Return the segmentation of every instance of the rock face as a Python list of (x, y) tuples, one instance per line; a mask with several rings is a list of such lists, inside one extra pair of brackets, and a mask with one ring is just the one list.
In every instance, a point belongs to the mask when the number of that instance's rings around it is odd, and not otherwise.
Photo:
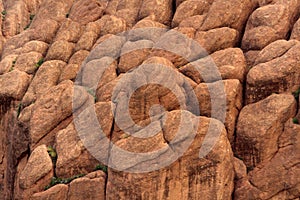
[(274, 156), (268, 161), (260, 164), (252, 171), (246, 176), (239, 180), (238, 181), (236, 187), (235, 195), (237, 199), (242, 199), (246, 198), (253, 199), (296, 199), (300, 196), (299, 183), (299, 176), (297, 175), (299, 172), (299, 137), (299, 125), (293, 123), (291, 119), (284, 124), (284, 131), (281, 132), (279, 138), (278, 150)]
[(82, 199), (105, 199), (105, 190), (104, 192), (105, 186), (105, 182), (106, 176), (103, 172), (99, 171), (97, 172), (93, 172), (82, 178), (77, 179), (71, 182), (71, 183), (69, 187), (68, 199), (73, 200)]
[(27, 73), (19, 71), (20, 70), (14, 70), (10, 72), (0, 76), (0, 81), (1, 87), (0, 96), (3, 98), (13, 98), (17, 100), (20, 100), (26, 91), (28, 87), (30, 81), (30, 77)]
[(44, 192), (36, 193), (31, 197), (32, 200), (36, 200), (57, 199), (66, 200), (67, 198), (68, 190), (68, 186), (67, 186), (63, 184), (58, 184), (60, 185), (57, 185)]
[(1, 19), (0, 50), (0, 200), (19, 199), (59, 199), (63, 200), (92, 199), (134, 199), (139, 200), (162, 199), (210, 199), (265, 200), (286, 199), (295, 200), (300, 198), (299, 96), (300, 90), (300, 1), (293, 0), (77, 0), (2, 0), (0, 4)]
[[(268, 55), (266, 61), (263, 60), (259, 61), (259, 59), (262, 59), (262, 55), (260, 53), (257, 58), (259, 62), (263, 62), (256, 65), (250, 70), (247, 76), (246, 97), (246, 103), (253, 103), (265, 98), (273, 93), (292, 92), (296, 91), (300, 87), (299, 66), (299, 58), (296, 52), (299, 52), (300, 44), (297, 43), (293, 46), (292, 46), (286, 50), (286, 53), (278, 56), (273, 54), (272, 51), (268, 51), (270, 55)], [(274, 49), (276, 44), (272, 44)], [(269, 45), (265, 48), (271, 48)], [(276, 58), (271, 58), (274, 56)]]
[(286, 121), (296, 115), (296, 103), (294, 98), (292, 95), (280, 94), (274, 94), (263, 100), (256, 103), (245, 106), (240, 113), (237, 126), (236, 139), (236, 147), (237, 151), (236, 152), (239, 157), (243, 158), (243, 160), (248, 167), (256, 167), (259, 163), (270, 160), (275, 154), (278, 150), (278, 140), (283, 128)]
[(46, 134), (54, 128), (63, 120), (72, 114), (72, 107), (71, 105), (72, 101), (73, 89), (71, 81), (66, 81), (48, 90), (48, 94), (38, 99), (34, 105), (35, 107), (32, 113), (30, 121), (30, 133), (32, 141), (32, 145), (36, 144), (39, 140), (43, 138)]
[[(194, 140), (183, 156), (166, 168), (146, 174), (139, 174), (120, 172), (113, 170), (109, 171), (107, 194), (107, 199), (126, 199), (130, 198), (137, 199), (172, 199), (176, 198), (185, 199), (214, 198), (212, 199), (231, 199), (231, 192), (233, 188), (233, 178), (234, 174), (232, 161), (233, 157), (224, 126), (219, 121), (197, 116), (193, 121), (198, 124)], [(176, 129), (174, 132), (174, 124), (180, 124), (180, 112), (175, 111), (168, 114), (163, 133), (167, 141), (176, 136)], [(215, 145), (209, 154), (203, 158), (199, 159), (199, 150), (206, 134), (210, 126), (214, 127), (209, 134), (218, 135)], [(121, 147), (127, 147), (136, 152), (141, 150), (138, 146), (138, 141), (134, 142), (134, 138), (129, 137), (124, 139), (119, 140), (116, 144)], [(160, 141), (156, 143), (156, 147), (150, 145), (150, 143), (145, 142), (144, 150), (156, 149), (160, 146), (169, 146), (165, 141)], [(168, 160), (168, 151), (159, 155), (158, 160)], [(136, 163), (129, 166), (134, 168), (138, 166), (142, 167), (142, 163)], [(149, 163), (144, 163), (147, 165), (151, 164), (151, 160)], [(186, 135), (193, 135), (191, 132)], [(193, 128), (191, 131), (194, 132)]]
[(42, 190), (48, 183), (51, 179), (51, 178), (54, 174), (52, 161), (49, 155), (48, 154), (46, 145), (41, 145), (43, 146), (39, 146), (34, 150), (29, 158), (27, 163), (24, 168), (21, 172), (19, 176), (17, 181), (21, 190), (23, 190), (20, 195), (19, 198), (27, 199), (34, 193)]
[(74, 200), (81, 199), (79, 200), (90, 199), (98, 199), (100, 200), (105, 199), (105, 190), (104, 192), (106, 175), (104, 172), (100, 171), (96, 171), (86, 175), (86, 176), (77, 179), (73, 181), (68, 185), (64, 184), (60, 184), (56, 185), (49, 189), (43, 192), (36, 193), (29, 199), (34, 200), (42, 200), (53, 199), (66, 200), (71, 199), (69, 200)]

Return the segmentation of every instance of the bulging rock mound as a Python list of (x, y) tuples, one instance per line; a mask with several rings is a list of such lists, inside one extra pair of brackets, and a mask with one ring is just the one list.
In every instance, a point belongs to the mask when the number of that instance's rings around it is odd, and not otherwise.
[(48, 200), (115, 199), (128, 200), (176, 199), (191, 200), (213, 199), (222, 200), (295, 200), (300, 198), (300, 114), (299, 110), (300, 76), (300, 1), (290, 0), (127, 0), (37, 0), (33, 1), (19, 0), (1, 0), (0, 5), (1, 16), (0, 49), (0, 199)]

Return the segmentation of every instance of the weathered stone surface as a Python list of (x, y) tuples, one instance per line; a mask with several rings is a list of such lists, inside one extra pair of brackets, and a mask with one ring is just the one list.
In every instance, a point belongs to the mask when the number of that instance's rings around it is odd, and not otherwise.
[[(294, 0), (88, 0), (0, 0), (1, 21), (0, 46), (1, 59), (0, 64), (0, 199), (66, 199), (179, 199), (296, 200), (300, 197), (299, 162), (299, 125), (300, 117), (298, 96), (300, 85), (300, 21), (299, 17), (300, 1)], [(46, 144), (57, 149), (58, 161), (45, 176), (39, 178), (46, 168), (34, 172), (42, 159), (36, 157), (34, 166), (29, 166), (35, 151)], [(170, 152), (177, 153), (195, 133), (193, 143), (185, 153), (171, 164), (155, 171), (150, 170), (173, 157), (164, 150), (150, 159), (141, 159), (140, 153), (150, 153), (169, 147)], [(83, 173), (90, 173), (66, 185), (58, 185), (44, 192), (44, 186), (49, 184), (52, 176), (68, 178)], [(99, 171), (92, 173), (97, 164), (110, 164), (107, 177)], [(132, 152), (135, 157), (131, 160), (116, 151), (116, 147)], [(215, 113), (211, 114), (211, 96), (221, 102)], [(209, 142), (216, 142), (212, 151), (202, 158), (203, 150), (209, 150)], [(141, 167), (151, 172), (137, 174), (131, 172)], [(188, 135), (178, 134), (180, 138), (174, 141), (179, 127)], [(223, 121), (223, 125), (219, 122), (198, 115), (213, 117)], [(99, 134), (99, 124), (104, 130), (104, 134)], [(215, 133), (208, 139), (210, 128)], [(235, 149), (234, 158), (229, 145)], [(224, 112), (224, 120), (217, 117)], [(156, 135), (148, 136), (154, 131), (158, 131)], [(220, 82), (225, 88), (216, 87)], [(43, 155), (47, 156), (47, 152), (43, 149)], [(195, 47), (200, 45), (207, 50)], [(245, 107), (241, 113), (243, 101)]]
[(256, 188), (245, 178), (245, 179), (238, 180), (235, 185), (235, 187), (234, 198), (239, 200), (246, 199), (259, 199), (258, 194), (261, 192)]
[(39, 61), (43, 58), (43, 55), (41, 53), (35, 52), (31, 52), (29, 53), (25, 53), (19, 56), (18, 57), (15, 63), (14, 68), (19, 69), (17, 70), (23, 71), (29, 74), (30, 74), (34, 73), (37, 69), (38, 67), (36, 66)]
[(207, 55), (207, 52), (195, 41), (190, 38), (184, 34), (181, 33), (176, 30), (170, 30), (162, 35), (159, 39), (154, 45), (152, 52), (150, 55), (151, 56), (165, 57), (169, 60), (177, 67), (184, 65), (191, 61), (196, 60), (205, 55)]
[(88, 55), (89, 53), (89, 52), (85, 50), (82, 50), (78, 51), (72, 55), (72, 56), (69, 60), (69, 64), (78, 64), (76, 65), (81, 66), (82, 63)]
[(133, 29), (142, 28), (152, 27), (161, 28), (167, 28), (167, 26), (159, 22), (155, 21), (151, 19), (146, 18), (144, 19), (143, 19), (136, 23), (134, 27), (133, 28)]
[(114, 58), (115, 59), (119, 58), (121, 50), (122, 47), (126, 40), (124, 37), (112, 35), (108, 35), (108, 37), (104, 36), (99, 39), (100, 40), (98, 44), (98, 40), (95, 45), (96, 45), (86, 59), (86, 62), (88, 62), (95, 59), (100, 59), (105, 56)]
[(195, 15), (187, 18), (185, 18), (180, 22), (179, 27), (192, 27), (196, 30), (199, 30), (200, 29), (203, 22), (206, 16), (204, 15)]
[(232, 47), (235, 47), (238, 41), (238, 33), (235, 29), (231, 29), (227, 27), (222, 27), (224, 28), (219, 28), (210, 30), (206, 32), (202, 31), (198, 31), (195, 36), (195, 39), (209, 54), (214, 52), (220, 50)]
[(262, 49), (269, 44), (274, 41), (280, 39), (286, 39), (287, 35), (292, 23), (294, 23), (294, 16), (296, 11), (300, 6), (299, 2), (294, 1), (290, 1), (289, 3), (283, 4), (280, 3), (269, 5), (264, 6), (257, 9), (252, 13), (247, 23), (245, 34), (242, 41), (242, 49), (247, 50), (258, 50)]
[(74, 80), (76, 77), (80, 67), (76, 64), (69, 64), (65, 66), (62, 70), (62, 71), (60, 75), (59, 82), (61, 82), (65, 80)]
[(29, 87), (25, 95), (22, 100), (22, 103), (27, 106), (28, 105), (32, 103), (45, 93), (45, 92), (53, 86), (57, 85), (62, 68), (66, 65), (64, 62), (60, 61), (47, 61), (40, 66)]
[[(23, 197), (29, 195), (24, 194), (24, 188), (23, 190), (20, 186), (20, 176), (23, 171), (25, 168), (28, 161), (28, 156), (27, 156), (20, 159), (17, 167), (16, 170), (15, 178), (14, 183), (14, 191), (13, 189), (14, 194), (14, 198), (19, 199), (25, 198)], [(10, 196), (9, 194), (8, 197)], [(10, 198), (12, 198), (11, 196)]]
[(172, 25), (174, 27), (178, 26), (183, 20), (193, 16), (196, 15), (201, 15), (209, 10), (209, 3), (205, 0), (188, 0), (186, 1), (185, 1), (177, 7), (176, 11), (173, 18)]
[(100, 18), (103, 14), (107, 2), (103, 1), (91, 0), (82, 0), (75, 2), (74, 5), (73, 5), (69, 15), (70, 19), (83, 25), (84, 25), (90, 22), (95, 21)]
[(14, 64), (18, 56), (14, 54), (11, 55), (9, 55), (3, 58), (0, 63), (0, 75), (1, 75), (10, 71), (11, 69), (12, 71), (13, 64), (13, 62)]
[(23, 53), (36, 52), (40, 53), (44, 56), (46, 55), (46, 51), (48, 50), (49, 45), (46, 43), (42, 41), (36, 41), (34, 40), (29, 42), (24, 45), (21, 51)]
[[(70, 177), (79, 174), (87, 173), (93, 171), (96, 166), (99, 162), (92, 156), (96, 155), (98, 159), (99, 158), (107, 159), (107, 155), (109, 146), (98, 146), (105, 137), (109, 137), (113, 121), (113, 117), (111, 111), (111, 103), (109, 102), (107, 103), (98, 103), (90, 106), (78, 115), (78, 118), (75, 124), (71, 123), (67, 128), (57, 133), (56, 140), (57, 147), (56, 148), (58, 156), (56, 167), (56, 174), (60, 177)], [(102, 136), (98, 131), (97, 127), (91, 126), (91, 123), (99, 123), (103, 131), (106, 136)], [(96, 115), (98, 122), (88, 121), (93, 119), (93, 115)]]
[(47, 148), (45, 145), (41, 145), (34, 150), (30, 156), (26, 165), (23, 171), (21, 172), (20, 177), (20, 187), (23, 189), (31, 189), (38, 181), (42, 180), (43, 184), (39, 184), (38, 187), (41, 189), (46, 186), (47, 182), (50, 182), (52, 175), (53, 177), (52, 161), (49, 155), (48, 156)]
[(34, 21), (31, 26), (31, 27), (33, 30), (33, 34), (31, 34), (30, 38), (33, 40), (39, 40), (43, 41), (47, 43), (51, 43), (53, 38), (54, 38), (56, 33), (59, 28), (59, 25), (57, 21), (50, 19), (46, 18), (48, 19), (43, 19), (42, 22), (39, 23), (36, 21)]
[(119, 0), (113, 0), (109, 1), (106, 8), (105, 9), (105, 13), (112, 15), (115, 15), (116, 13), (119, 2)]
[(275, 155), (278, 150), (278, 139), (282, 132), (283, 127), (285, 122), (290, 118), (294, 116), (296, 111), (296, 103), (293, 95), (285, 94), (274, 94), (263, 100), (256, 103), (245, 106), (240, 113), (237, 125), (236, 139), (235, 144), (236, 149), (236, 153), (239, 157), (243, 159), (247, 167), (254, 167), (263, 162), (268, 161)]
[(166, 67), (170, 67), (175, 69), (175, 67), (171, 61), (163, 57), (157, 57), (153, 56), (155, 57), (151, 57), (147, 59), (142, 63), (145, 64), (150, 64), (148, 65), (152, 64), (159, 65)]
[(120, 0), (117, 6), (117, 10), (128, 9), (126, 8), (131, 8), (135, 9), (140, 7), (142, 3), (142, 1), (140, 0), (122, 0), (121, 2)]
[(300, 40), (300, 17), (295, 24), (294, 24), (290, 39), (293, 39)]
[[(127, 27), (131, 27), (135, 25), (137, 20), (139, 11), (139, 7), (136, 7), (132, 8), (118, 10), (116, 13), (116, 16), (125, 20)], [(141, 3), (143, 2), (141, 1), (137, 1)]]
[(261, 52), (258, 50), (252, 50), (248, 51), (244, 53), (247, 65), (246, 73), (247, 72), (248, 73), (249, 71), (254, 65), (258, 55)]
[[(47, 91), (47, 93), (36, 100), (35, 107), (33, 111), (31, 120), (30, 121), (30, 128), (31, 144), (33, 145), (37, 143), (41, 139), (50, 131), (54, 128), (64, 119), (72, 114), (72, 109), (73, 87), (73, 83), (70, 81), (64, 81), (58, 85), (53, 87)], [(86, 97), (82, 96), (78, 103), (79, 104), (84, 102)]]
[(72, 20), (68, 19), (66, 19), (62, 25), (61, 24), (60, 28), (57, 33), (55, 39), (56, 41), (63, 40), (70, 42), (75, 43), (78, 41), (82, 31), (81, 25), (77, 22), (73, 22)]
[[(16, 197), (16, 193), (14, 193), (14, 188), (20, 188), (18, 187), (13, 187), (14, 181), (18, 179), (19, 173), (25, 166), (28, 159), (27, 155), (23, 160), (24, 155), (28, 152), (29, 139), (29, 135), (27, 129), (26, 131), (26, 126), (18, 122), (16, 114), (16, 106), (14, 102), (18, 102), (11, 99), (6, 99), (1, 98), (0, 109), (0, 136), (1, 140), (0, 145), (1, 150), (0, 157), (1, 162), (0, 167), (1, 179), (0, 177), (1, 193), (1, 198), (8, 199), (12, 199), (14, 194)], [(18, 168), (16, 167), (18, 163)]]
[(118, 67), (121, 73), (122, 72), (126, 72), (138, 66), (147, 58), (150, 53), (153, 46), (153, 42), (148, 40), (138, 40), (140, 41), (132, 42), (130, 41), (126, 42), (122, 48), (121, 53), (120, 61)]
[(275, 30), (270, 27), (266, 26), (260, 26), (258, 27), (253, 28), (250, 30), (246, 31), (243, 37), (243, 39), (242, 48), (248, 50), (260, 50), (269, 44), (273, 42), (278, 39), (280, 39), (277, 35)]
[[(133, 122), (137, 123), (148, 119), (152, 116), (159, 115), (165, 110), (168, 111), (180, 109), (197, 113), (197, 106), (196, 108), (197, 101), (196, 97), (192, 98), (192, 87), (187, 79), (175, 69), (173, 65), (167, 59), (158, 57), (148, 59), (139, 67), (129, 73), (126, 74), (117, 81), (115, 86), (111, 82), (112, 90), (108, 87), (101, 88), (100, 90), (113, 93), (112, 100), (116, 105), (115, 115), (117, 118), (123, 116), (124, 112), (127, 116), (120, 119), (122, 124), (119, 126), (129, 127), (133, 127)], [(97, 93), (101, 98), (99, 90)], [(128, 110), (125, 109), (128, 105)]]
[(88, 31), (90, 32), (85, 32), (80, 38), (77, 44), (76, 45), (75, 49), (76, 51), (81, 50), (91, 50), (97, 39), (98, 38), (98, 34), (92, 31)]
[(140, 9), (139, 14), (139, 18), (141, 19), (151, 15), (153, 15), (154, 19), (154, 21), (156, 21), (167, 25), (171, 23), (172, 11), (172, 1), (170, 0), (162, 0), (164, 1), (156, 0), (144, 0)]
[(179, 71), (197, 83), (206, 82), (211, 82), (218, 80), (222, 77), (222, 79), (238, 79), (241, 83), (244, 81), (246, 68), (246, 63), (244, 55), (240, 48), (229, 48), (224, 50), (218, 51), (210, 55), (210, 57), (207, 57), (197, 60), (179, 68)]
[(240, 32), (243, 30), (245, 22), (246, 22), (253, 9), (255, 5), (254, 1), (250, 0), (238, 1), (240, 0), (231, 0), (225, 1), (221, 0), (217, 0), (212, 2), (212, 4), (205, 19), (205, 20), (202, 25), (201, 30), (207, 31), (208, 30), (221, 27), (228, 27), (233, 28)]
[(34, 105), (32, 103), (31, 105), (26, 107), (21, 111), (19, 116), (18, 119), (20, 122), (24, 123), (28, 123), (30, 120), (33, 108)]
[(234, 156), (233, 165), (234, 163), (235, 179), (238, 180), (239, 180), (243, 178), (247, 177), (247, 170), (246, 166), (243, 161), (235, 157)]
[(69, 58), (72, 56), (75, 46), (73, 43), (62, 40), (61, 40), (53, 43), (50, 47), (46, 57), (46, 60), (61, 60), (65, 62), (68, 62)]
[(123, 76), (122, 74), (118, 76), (119, 77), (113, 80), (108, 83), (107, 83), (102, 86), (97, 88), (96, 93), (96, 100), (99, 102), (105, 102), (110, 101), (112, 100), (112, 96), (114, 89), (120, 80), (121, 80)]
[[(240, 181), (240, 182), (236, 187), (235, 196), (239, 199), (248, 198), (252, 197), (252, 199), (296, 199), (300, 196), (299, 183), (300, 179), (299, 172), (300, 168), (299, 163), (299, 151), (300, 147), (299, 143), (300, 139), (298, 134), (300, 129), (299, 125), (293, 123), (290, 119), (285, 125), (282, 133), (279, 139), (279, 142), (283, 142), (283, 137), (286, 143), (284, 146), (279, 146), (279, 149), (269, 162), (262, 163), (251, 171), (245, 179)], [(251, 187), (250, 187), (249, 180), (251, 183)]]
[(68, 195), (68, 191), (69, 187), (66, 185), (62, 184), (58, 184), (45, 191), (39, 193), (35, 193), (30, 199), (31, 200), (47, 200), (52, 199), (67, 200)]
[(18, 34), (22, 32), (24, 27), (27, 25), (27, 20), (28, 22), (27, 16), (26, 5), (24, 1), (19, 1), (17, 2), (13, 3), (15, 4), (6, 5), (6, 11), (5, 18), (3, 18), (3, 35), (7, 37), (11, 37)]
[(268, 62), (259, 64), (255, 66), (251, 69), (247, 75), (246, 96), (246, 104), (253, 103), (263, 99), (273, 93), (293, 92), (297, 90), (300, 85), (300, 81), (299, 66), (300, 58), (298, 54), (300, 48), (300, 44), (295, 45), (283, 55)]
[[(176, 161), (172, 164), (164, 168), (146, 174), (138, 173), (121, 172), (109, 169), (108, 181), (106, 194), (108, 199), (126, 199), (130, 198), (135, 199), (197, 199), (202, 198), (207, 199), (211, 198), (218, 199), (231, 199), (231, 192), (233, 189), (233, 178), (234, 174), (232, 162), (233, 158), (229, 143), (226, 137), (226, 132), (223, 126), (215, 120), (202, 117), (196, 118), (189, 123), (199, 123), (198, 130), (187, 130), (187, 132), (192, 131), (197, 131), (195, 137), (192, 143), (185, 153)], [(135, 138), (129, 137), (124, 139), (119, 140), (116, 144), (122, 148), (129, 148), (131, 152), (142, 152), (146, 151), (150, 152), (169, 146), (162, 138), (158, 143), (143, 142), (143, 149), (137, 147), (142, 143), (141, 138)], [(212, 150), (205, 158), (199, 158), (199, 150), (204, 137), (209, 127), (209, 123), (215, 126), (214, 133), (220, 136), (216, 138), (216, 143)], [(169, 112), (165, 122), (163, 134), (171, 141), (175, 137), (180, 121), (180, 111)], [(153, 161), (149, 160), (142, 161), (146, 164), (144, 166), (151, 166), (160, 161), (169, 159), (166, 151), (162, 151)], [(130, 167), (142, 166), (144, 165), (135, 160), (130, 163)], [(180, 139), (183, 141), (189, 137)], [(118, 160), (118, 155), (110, 155), (115, 156)], [(136, 139), (136, 143), (132, 142)], [(131, 143), (131, 146), (126, 145)], [(147, 138), (146, 141), (151, 138)]]
[[(224, 121), (224, 124), (227, 130), (229, 142), (233, 143), (234, 139), (235, 126), (239, 112), (242, 107), (242, 95), (243, 91), (241, 83), (237, 80), (232, 80), (228, 79), (230, 80), (219, 81), (215, 83), (202, 83), (198, 85), (195, 89), (195, 93), (199, 101), (200, 114), (204, 116), (211, 117)], [(225, 116), (222, 116), (222, 110), (226, 111)]]
[(16, 49), (20, 48), (25, 44), (30, 41), (33, 33), (33, 31), (29, 30), (24, 32), (23, 32), (18, 35), (14, 36), (7, 40), (6, 41), (3, 45), (2, 58), (4, 58), (9, 55), (12, 54), (19, 54), (15, 52), (16, 50)]
[(81, 200), (90, 199), (105, 200), (105, 183), (106, 175), (105, 173), (101, 171), (97, 171), (89, 174), (83, 178), (79, 178), (75, 180), (70, 183), (70, 187), (68, 197), (69, 200)]
[[(103, 57), (100, 59), (93, 60), (89, 62), (84, 66), (83, 66), (81, 78), (82, 82), (82, 86), (95, 90), (101, 86), (99, 85), (104, 85), (117, 77), (116, 73), (117, 65), (116, 61), (113, 58), (109, 57)], [(112, 72), (113, 73), (108, 73), (108, 72)]]
[[(58, 22), (60, 22), (64, 20), (66, 16), (65, 16), (69, 11), (72, 6), (73, 2), (73, 0), (63, 0), (59, 1), (51, 0), (45, 0), (47, 1), (43, 1), (38, 11), (35, 16), (34, 21), (33, 19), (31, 28), (36, 27), (40, 25), (42, 25), (44, 20), (50, 20), (48, 19)], [(48, 31), (47, 29), (42, 32), (46, 32)]]
[(177, 27), (172, 30), (175, 30), (188, 37), (189, 38), (193, 39), (195, 38), (196, 30), (192, 27)]
[(85, 32), (93, 32), (97, 34), (98, 35), (100, 34), (101, 28), (100, 19), (98, 20), (93, 22), (89, 22), (85, 27), (84, 33)]
[(145, 18), (145, 19), (139, 21), (133, 28), (129, 33), (128, 38), (128, 40), (132, 41), (143, 40), (150, 40), (154, 42), (155, 42), (168, 30), (166, 25), (163, 24), (152, 20), (153, 19), (149, 19)]
[(35, 0), (31, 1), (27, 0), (25, 2), (28, 10), (30, 14), (31, 13), (37, 13), (38, 10), (42, 3), (42, 0)]
[(274, 42), (265, 47), (264, 49), (259, 52), (255, 60), (254, 66), (255, 65), (262, 63), (265, 63), (283, 55), (284, 54), (288, 51), (294, 46), (299, 43), (295, 40), (291, 40), (289, 41), (283, 40), (278, 40)]
[(20, 100), (23, 96), (25, 93), (27, 89), (31, 78), (27, 73), (19, 71), (20, 70), (14, 70), (10, 72), (2, 75), (0, 75), (0, 86), (1, 84), (0, 91), (0, 96), (3, 98), (13, 98), (17, 100)]
[(40, 145), (45, 144), (48, 146), (54, 146), (55, 144), (55, 139), (56, 135), (60, 130), (64, 129), (71, 123), (73, 119), (72, 116), (70, 116), (63, 120), (57, 125), (41, 139), (40, 138), (39, 142), (32, 146), (32, 148), (36, 148), (35, 147)]
[(115, 34), (120, 33), (126, 30), (126, 24), (125, 20), (122, 19), (112, 15), (104, 15), (99, 21), (101, 28), (100, 34), (102, 35), (111, 34)]

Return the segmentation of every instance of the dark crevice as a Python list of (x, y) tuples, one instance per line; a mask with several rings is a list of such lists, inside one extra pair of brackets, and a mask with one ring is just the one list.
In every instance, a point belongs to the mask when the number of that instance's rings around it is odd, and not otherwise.
[[(107, 159), (106, 162), (108, 168), (110, 164), (110, 162), (109, 164), (110, 160), (110, 153), (113, 145), (112, 142), (112, 137), (114, 130), (115, 122), (114, 118), (113, 120), (110, 132), (109, 138), (108, 138), (110, 142), (108, 149), (107, 155)], [(109, 170), (107, 170), (105, 182), (104, 187), (104, 197), (106, 200), (107, 192), (107, 186), (108, 182)], [(115, 113), (112, 115), (115, 116)]]
[[(57, 130), (57, 132), (60, 130), (64, 129), (72, 122), (70, 122), (65, 126), (58, 130), (57, 129), (60, 125), (67, 121), (68, 119), (73, 117), (73, 114), (70, 115), (63, 119), (54, 127), (46, 133), (37, 141), (35, 143), (33, 147), (35, 148), (36, 146), (37, 145), (45, 138), (49, 136), (50, 133), (56, 130)], [(50, 145), (52, 145), (51, 143)], [(30, 144), (31, 146), (31, 143)]]
[(177, 7), (176, 6), (176, 0), (172, 0), (172, 16), (171, 23), (173, 19), (176, 12)]
[(242, 108), (241, 107), (241, 111), (240, 109), (237, 116), (236, 115), (236, 120), (234, 129), (233, 138), (231, 146), (233, 153), (236, 154), (236, 146), (237, 140), (236, 142), (237, 134), (237, 128), (239, 116), (241, 112)]
[(4, 195), (3, 199), (14, 199), (14, 185), (17, 168), (18, 164), (22, 157), (26, 156), (29, 152), (28, 146), (29, 144), (29, 131), (27, 126), (17, 120), (16, 110), (15, 109), (17, 102), (9, 98), (0, 98), (1, 107), (0, 112), (1, 120), (0, 122), (3, 129), (2, 132), (2, 137), (5, 141), (4, 140), (5, 145), (1, 151), (5, 152), (6, 162), (3, 162), (2, 165), (4, 168), (4, 176), (3, 183), (4, 187), (2, 187), (0, 192)]
[[(246, 103), (247, 97), (247, 78), (248, 70), (246, 73), (245, 71), (244, 80), (242, 83), (242, 89), (243, 87), (242, 94), (242, 107), (240, 111), (241, 111), (243, 107), (247, 105)], [(248, 68), (250, 68), (250, 66), (246, 66), (246, 70)], [(246, 65), (248, 65), (247, 62)]]
[(286, 40), (290, 40), (292, 32), (292, 28), (287, 32), (286, 36)]

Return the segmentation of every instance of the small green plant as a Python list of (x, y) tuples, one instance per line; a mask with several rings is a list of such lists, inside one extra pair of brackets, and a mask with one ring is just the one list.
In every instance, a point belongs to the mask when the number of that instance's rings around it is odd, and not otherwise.
[(36, 68), (39, 68), (44, 62), (44, 58), (42, 58), (36, 63), (35, 67), (36, 65)]
[(243, 161), (244, 159), (239, 155), (235, 153), (234, 152), (234, 157), (235, 157)]
[(29, 28), (31, 24), (33, 19), (35, 16), (34, 14), (30, 14), (30, 18), (29, 16), (30, 21), (29, 22), (26, 26), (25, 28), (24, 26), (24, 30), (25, 30)]
[(121, 139), (125, 139), (131, 136), (131, 135), (125, 133), (120, 136)]
[(23, 109), (23, 104), (21, 103), (18, 104), (17, 113), (17, 118), (18, 118), (20, 114)]
[(293, 123), (295, 124), (299, 124), (299, 120), (297, 118), (293, 118)]
[(8, 11), (4, 10), (1, 12), (2, 16), (2, 20), (4, 20), (6, 16), (7, 12)]
[(85, 88), (88, 93), (92, 96), (94, 97), (94, 101), (96, 102), (96, 94), (95, 90), (91, 89), (93, 88), (86, 88), (88, 87)]
[(17, 61), (16, 57), (12, 62), (12, 67), (14, 67), (16, 63), (16, 59)]
[(30, 14), (30, 21), (32, 21), (35, 16), (34, 14)]
[(247, 173), (248, 173), (254, 169), (254, 167), (252, 166), (248, 166), (247, 169)]
[(51, 182), (43, 189), (46, 190), (58, 184), (67, 184), (76, 179), (82, 177), (86, 175), (84, 174), (78, 174), (80, 175), (76, 175), (70, 178), (64, 178), (52, 177)]
[(52, 146), (48, 146), (47, 149), (47, 151), (52, 160), (56, 160), (55, 161), (57, 160), (57, 155), (56, 151)]
[(95, 171), (100, 170), (106, 173), (107, 175), (108, 170), (107, 166), (99, 164), (99, 165), (96, 166), (94, 170)]
[(12, 65), (9, 71), (9, 72), (13, 71), (16, 63), (16, 58), (12, 61)]
[(30, 27), (30, 23), (28, 24), (24, 27), (24, 30), (26, 30)]
[(300, 87), (299, 89), (292, 93), (296, 100), (297, 99), (299, 98), (300, 91)]

